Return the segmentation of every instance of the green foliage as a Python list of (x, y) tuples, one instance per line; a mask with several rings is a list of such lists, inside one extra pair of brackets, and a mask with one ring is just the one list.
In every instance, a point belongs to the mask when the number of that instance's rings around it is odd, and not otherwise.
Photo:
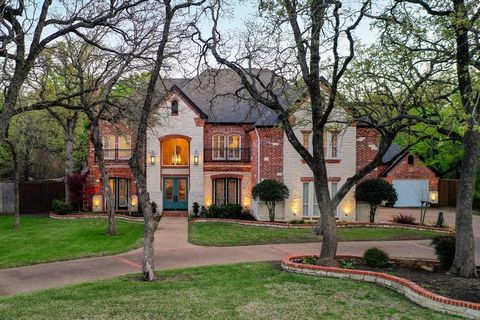
[(374, 248), (367, 249), (364, 253), (363, 258), (365, 262), (368, 266), (375, 267), (379, 267), (379, 268), (387, 266), (388, 264), (389, 257), (387, 253), (380, 249), (373, 247)]
[(193, 211), (194, 217), (198, 217), (200, 206), (198, 202), (194, 202), (192, 207)]
[(293, 220), (292, 220), (288, 223), (293, 224), (305, 224), (305, 220), (301, 219), (295, 219)]
[(59, 214), (64, 215), (62, 214), (67, 214), (72, 212), (72, 208), (62, 200), (56, 199), (55, 198), (52, 202), (52, 211), (53, 211)]
[(242, 214), (242, 206), (237, 204), (229, 204), (225, 205), (211, 205), (208, 209), (208, 217), (211, 218), (215, 218), (236, 219), (247, 219), (247, 216)]
[(410, 214), (403, 214), (401, 213), (393, 217), (393, 222), (395, 223), (404, 224), (408, 224), (412, 225), (415, 224), (415, 220), (416, 220), (414, 216)]
[(356, 199), (359, 201), (365, 201), (373, 205), (380, 205), (383, 201), (392, 202), (392, 203), (396, 202), (398, 197), (396, 192), (392, 185), (383, 179), (378, 178), (376, 179), (372, 179), (366, 180), (361, 183), (357, 186), (356, 193)]
[(440, 262), (441, 267), (444, 269), (448, 269), (452, 266), (455, 254), (455, 247), (456, 241), (454, 236), (441, 235), (436, 237), (432, 240), (432, 244), (434, 247), (436, 255)]
[(259, 200), (267, 202), (272, 202), (283, 201), (289, 197), (289, 191), (287, 187), (282, 183), (276, 180), (270, 179), (265, 179), (253, 187), (252, 191), (252, 195), (255, 200)]

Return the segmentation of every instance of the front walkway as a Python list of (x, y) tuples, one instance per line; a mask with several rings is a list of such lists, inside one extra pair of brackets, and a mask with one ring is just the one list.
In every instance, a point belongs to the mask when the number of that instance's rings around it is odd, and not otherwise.
[[(161, 221), (156, 232), (155, 245), (155, 262), (157, 270), (191, 267), (205, 265), (260, 261), (279, 260), (288, 255), (299, 254), (318, 253), (320, 247), (319, 243), (266, 245), (235, 247), (205, 247), (188, 244), (188, 221), (184, 218), (175, 218), (165, 217)], [(112, 256), (81, 259), (0, 270), (0, 296), (56, 287), (88, 281), (103, 279), (141, 271), (142, 248), (130, 252)], [(339, 242), (339, 254), (361, 254), (368, 248), (375, 246), (386, 251), (392, 256), (434, 258), (433, 249), (428, 246), (430, 240), (417, 240), (419, 241), (351, 242)]]

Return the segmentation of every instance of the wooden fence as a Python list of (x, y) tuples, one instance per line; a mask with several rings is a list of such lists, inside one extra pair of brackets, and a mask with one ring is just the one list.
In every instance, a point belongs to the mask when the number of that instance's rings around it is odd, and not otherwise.
[(0, 182), (0, 214), (14, 213), (15, 208), (14, 184), (10, 182), (9, 182)]
[(456, 205), (457, 196), (458, 192), (458, 180), (452, 179), (443, 179), (439, 180), (438, 188), (439, 194), (439, 206), (442, 207), (455, 207)]
[(62, 179), (51, 180), (30, 182), (22, 182), (19, 187), (20, 191), (20, 213), (26, 214), (39, 213), (46, 213), (52, 211), (51, 205), (53, 200), (56, 199), (64, 200), (65, 196), (65, 189), (63, 177)]

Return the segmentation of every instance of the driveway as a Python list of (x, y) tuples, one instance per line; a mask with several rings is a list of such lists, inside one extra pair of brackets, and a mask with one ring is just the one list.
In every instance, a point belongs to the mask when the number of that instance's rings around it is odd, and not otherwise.
[[(230, 247), (206, 247), (193, 245), (188, 242), (188, 224), (186, 218), (177, 218), (165, 217), (161, 221), (155, 235), (155, 264), (157, 270), (161, 270), (209, 265), (257, 261), (264, 261), (279, 260), (288, 255), (319, 253), (320, 243), (265, 245)], [(0, 270), (0, 295), (7, 295), (57, 287), (89, 281), (109, 278), (122, 275), (141, 272), (142, 248), (127, 253), (111, 256), (81, 259)], [(433, 249), (429, 247), (429, 239), (414, 241), (396, 241), (340, 242), (338, 254), (361, 254), (367, 249), (373, 246), (379, 247), (395, 257), (413, 257), (434, 258)], [(387, 219), (389, 212), (383, 211), (379, 214)], [(477, 249), (477, 263), (480, 263), (479, 245)]]

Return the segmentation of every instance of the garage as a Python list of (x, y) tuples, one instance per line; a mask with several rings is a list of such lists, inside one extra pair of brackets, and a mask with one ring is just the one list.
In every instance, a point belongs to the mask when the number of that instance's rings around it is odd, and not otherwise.
[(394, 206), (397, 207), (421, 207), (421, 201), (427, 201), (429, 193), (429, 179), (398, 179), (392, 181), (393, 186), (398, 194), (398, 199)]

